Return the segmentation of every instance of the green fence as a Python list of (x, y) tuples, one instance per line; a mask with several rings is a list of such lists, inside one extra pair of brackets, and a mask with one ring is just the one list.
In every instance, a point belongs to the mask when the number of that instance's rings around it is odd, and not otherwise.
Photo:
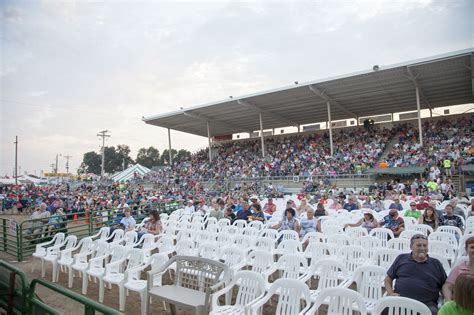
[[(13, 220), (4, 218), (0, 219), (0, 250), (17, 257), (18, 261), (22, 261), (27, 257), (31, 256), (36, 248), (36, 244), (42, 243), (51, 240), (54, 234), (60, 232), (76, 235), (79, 240), (83, 238), (95, 234), (102, 226), (112, 226), (120, 221), (121, 216), (117, 214), (115, 210), (111, 209), (107, 209), (102, 211), (83, 212), (61, 216), (53, 216), (52, 219), (58, 219), (54, 225), (40, 219), (28, 220), (18, 223)], [(138, 223), (149, 215), (150, 207), (135, 211), (134, 217)], [(160, 204), (156, 209), (161, 213), (170, 213), (178, 208), (175, 206)]]
[(0, 260), (0, 308), (5, 310), (7, 314), (11, 314), (28, 315), (33, 314), (37, 315), (42, 314), (51, 314), (58, 315), (64, 313), (53, 308), (45, 303), (37, 296), (36, 291), (37, 286), (40, 285), (61, 295), (66, 303), (68, 299), (73, 300), (83, 305), (85, 315), (93, 315), (97, 311), (103, 314), (110, 315), (118, 315), (123, 313), (106, 306), (65, 288), (41, 279), (35, 279), (29, 284), (25, 273), (21, 270), (5, 262)]

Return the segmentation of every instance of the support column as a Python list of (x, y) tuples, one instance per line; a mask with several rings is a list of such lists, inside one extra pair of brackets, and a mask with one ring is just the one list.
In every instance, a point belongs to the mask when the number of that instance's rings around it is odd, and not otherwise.
[(331, 156), (335, 155), (334, 154), (333, 145), (332, 128), (331, 112), (330, 109), (330, 103), (331, 102), (327, 101), (327, 107), (328, 115), (329, 127), (330, 145)]
[(260, 111), (259, 115), (260, 125), (260, 131), (261, 143), (262, 157), (265, 157), (264, 139), (263, 132), (263, 127), (262, 114)]
[(208, 147), (209, 159), (209, 163), (212, 163), (212, 158), (211, 145), (210, 130), (210, 126), (208, 120), (207, 122), (207, 127), (208, 139), (208, 143), (209, 149)]
[(419, 137), (419, 142), (421, 147), (423, 147), (423, 141), (422, 128), (421, 117), (420, 104), (419, 89), (417, 85), (416, 86), (416, 99), (417, 105), (418, 119)]
[(172, 160), (171, 145), (171, 141), (170, 128), (168, 128), (168, 134), (169, 150), (169, 164), (171, 167), (173, 163)]

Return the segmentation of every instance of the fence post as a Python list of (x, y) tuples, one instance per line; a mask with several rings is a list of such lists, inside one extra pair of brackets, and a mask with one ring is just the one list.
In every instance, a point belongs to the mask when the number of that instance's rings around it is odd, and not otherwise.
[(2, 218), (4, 219), (2, 219), (3, 223), (3, 234), (4, 252), (7, 252), (7, 236), (8, 238), (7, 232), (7, 228), (6, 223), (7, 225), (7, 219)]
[(17, 226), (16, 234), (17, 242), (17, 256), (18, 262), (21, 262), (23, 259), (23, 222)]
[(87, 213), (88, 212), (86, 212), (88, 219), (88, 234), (89, 236), (92, 235), (93, 231), (93, 225), (94, 215), (94, 211), (92, 210)]

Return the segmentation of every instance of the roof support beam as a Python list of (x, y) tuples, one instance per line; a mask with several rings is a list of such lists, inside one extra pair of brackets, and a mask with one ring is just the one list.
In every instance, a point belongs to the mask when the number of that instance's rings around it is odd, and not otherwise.
[(295, 122), (286, 118), (281, 115), (275, 114), (274, 112), (267, 110), (262, 109), (256, 105), (244, 100), (237, 100), (238, 104), (244, 106), (245, 106), (255, 111), (255, 112), (265, 114), (266, 116), (285, 123), (289, 126), (296, 126), (299, 124)]
[(207, 123), (205, 124), (212, 123), (233, 128), (239, 130), (239, 132), (251, 132), (248, 128), (228, 122), (223, 120), (210, 117), (203, 115), (188, 112), (184, 110), (182, 110), (182, 111), (184, 115), (201, 121)]
[(470, 60), (470, 68), (469, 66), (471, 73), (471, 96), (473, 101), (474, 99), (474, 53), (471, 53)]
[(334, 106), (341, 110), (352, 117), (355, 118), (359, 116), (342, 105), (337, 101), (333, 99), (324, 91), (320, 89), (314, 85), (310, 85), (308, 86), (310, 90), (311, 91), (317, 95), (327, 102), (329, 102)]
[(418, 74), (415, 73), (409, 66), (406, 67), (408, 75), (408, 79), (413, 83), (416, 89), (418, 89), (419, 96), (428, 107), (432, 110), (433, 108), (429, 101), (428, 100), (425, 96), (421, 85), (418, 79)]

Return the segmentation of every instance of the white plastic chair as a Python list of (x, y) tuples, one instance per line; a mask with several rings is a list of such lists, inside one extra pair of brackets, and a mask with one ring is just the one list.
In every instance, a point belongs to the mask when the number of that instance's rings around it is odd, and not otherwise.
[(182, 256), (196, 256), (197, 252), (194, 241), (189, 239), (183, 239), (185, 240), (180, 240), (177, 244), (175, 248), (176, 254)]
[(440, 261), (447, 275), (449, 275), (449, 274), (451, 270), (451, 265), (446, 257), (435, 253), (429, 253), (429, 256), (432, 258), (434, 258)]
[(426, 224), (417, 224), (412, 227), (412, 230), (416, 231), (427, 236), (432, 233), (433, 233), (433, 228), (430, 226)]
[(129, 231), (125, 233), (123, 240), (123, 245), (129, 249), (130, 249), (138, 245), (138, 233), (135, 231)]
[[(234, 315), (241, 314), (245, 314), (246, 306), (254, 302), (258, 299), (262, 298), (265, 292), (265, 281), (261, 275), (252, 271), (238, 271), (234, 276), (231, 282), (226, 287), (212, 295), (212, 300), (211, 304), (212, 310), (210, 314), (216, 315), (219, 314), (230, 314)], [(235, 288), (238, 288), (234, 304), (219, 305), (219, 297), (224, 295), (229, 296)]]
[(276, 242), (273, 238), (262, 237), (258, 237), (255, 241), (254, 245), (252, 249), (253, 250), (259, 250), (266, 251), (272, 254), (274, 254), (275, 250)]
[[(124, 312), (125, 306), (125, 290), (126, 272), (131, 269), (145, 265), (145, 257), (144, 253), (141, 249), (133, 248), (128, 250), (126, 256), (121, 259), (115, 261), (107, 264), (105, 268), (105, 273), (101, 280), (104, 284), (99, 286), (99, 302), (103, 303), (104, 293), (104, 287), (107, 282), (110, 286), (113, 284), (117, 285), (119, 289), (119, 310)], [(125, 269), (123, 268), (128, 258), (128, 262)]]
[(262, 237), (270, 238), (276, 241), (278, 238), (278, 231), (274, 229), (267, 229), (269, 228), (261, 230), (261, 231), (259, 236)]
[(264, 226), (264, 224), (260, 221), (253, 221), (247, 224), (249, 225), (246, 226), (256, 228), (260, 231), (263, 230)]
[(456, 258), (456, 252), (454, 247), (450, 244), (448, 242), (436, 240), (430, 240), (428, 243), (428, 253), (431, 254), (436, 254), (445, 257), (449, 260), (454, 261)]
[(278, 245), (275, 251), (276, 256), (277, 255), (294, 254), (301, 254), (303, 250), (302, 249), (302, 245), (299, 241), (293, 240), (282, 240)]
[[(109, 263), (106, 263), (106, 259), (107, 259), (109, 255), (104, 255), (95, 257), (89, 260), (89, 267), (86, 272), (87, 275), (99, 280), (99, 296), (101, 287), (103, 291), (103, 283), (102, 279), (105, 273), (106, 265), (115, 263), (116, 261), (120, 261), (126, 258), (127, 253), (128, 249), (120, 245), (114, 245), (110, 247), (110, 254), (111, 258)], [(87, 280), (83, 282), (83, 291), (87, 292)], [(84, 279), (88, 279), (85, 276)], [(84, 285), (86, 286), (84, 289)]]
[(283, 230), (278, 233), (278, 238), (280, 241), (287, 240), (294, 240), (298, 241), (299, 240), (299, 236), (297, 232), (293, 230)]
[(375, 228), (370, 231), (369, 235), (372, 236), (376, 237), (381, 240), (382, 244), (381, 245), (382, 247), (386, 247), (389, 239), (393, 239), (394, 237), (393, 231), (389, 229), (385, 228)]
[(236, 235), (241, 233), (241, 229), (233, 225), (222, 226), (222, 231), (220, 232), (225, 233), (231, 235)]
[(454, 234), (447, 232), (439, 232), (437, 231), (432, 233), (428, 236), (428, 240), (431, 241), (433, 240), (446, 242), (450, 244), (456, 251), (459, 245), (458, 241), (454, 235)]
[(219, 247), (223, 248), (234, 244), (233, 237), (234, 236), (226, 233), (220, 232), (217, 236), (217, 237), (216, 241)]
[(333, 247), (325, 243), (315, 242), (310, 242), (303, 253), (303, 255), (306, 259), (310, 259), (310, 266), (314, 265), (317, 261), (324, 259), (330, 258), (331, 256), (331, 252), (333, 251)]
[(353, 314), (355, 310), (361, 315), (367, 315), (367, 310), (363, 298), (361, 294), (353, 290), (345, 288), (337, 288), (329, 288), (322, 290), (314, 302), (314, 305), (304, 314), (312, 315), (317, 313), (319, 309), (322, 305), (328, 305), (327, 314), (328, 315)]
[(276, 267), (280, 278), (286, 278), (297, 279), (305, 282), (309, 280), (311, 276), (309, 272), (307, 261), (304, 257), (300, 255), (291, 254), (287, 254), (280, 257), (277, 262)]
[(96, 243), (100, 240), (105, 240), (109, 237), (110, 231), (110, 227), (101, 227), (99, 231), (95, 234), (91, 236), (91, 237), (95, 244)]
[(388, 314), (398, 315), (405, 314), (432, 315), (432, 314), (429, 308), (424, 304), (418, 301), (409, 298), (403, 297), (388, 296), (380, 299), (375, 308), (372, 315), (382, 315), (382, 312), (388, 307)]
[(163, 235), (157, 240), (156, 244), (156, 248), (157, 248), (159, 253), (163, 253), (167, 255), (171, 255), (175, 250), (174, 241), (172, 237), (167, 235)]
[(342, 260), (346, 267), (349, 276), (353, 275), (359, 267), (369, 262), (368, 261), (366, 250), (359, 246), (350, 245), (352, 246), (344, 246), (339, 249), (337, 256)]
[(243, 235), (245, 235), (254, 238), (258, 236), (260, 232), (260, 230), (258, 228), (250, 226), (246, 226), (243, 230)]
[(326, 241), (326, 237), (323, 233), (317, 232), (309, 232), (304, 235), (302, 240), (300, 241), (303, 243), (309, 242), (307, 243), (309, 244), (313, 242), (321, 242), (325, 243)]
[(206, 227), (205, 231), (207, 231), (214, 234), (218, 234), (221, 230), (221, 227), (216, 223), (217, 224), (208, 224)]
[(382, 247), (382, 241), (378, 238), (373, 236), (367, 235), (369, 236), (364, 236), (358, 239), (357, 240), (355, 245), (360, 246), (366, 249), (367, 249), (367, 257), (368, 259), (372, 259), (376, 250)]
[(347, 270), (343, 263), (334, 259), (324, 259), (317, 262), (312, 266), (311, 271), (312, 276), (319, 276), (318, 287), (314, 290), (310, 290), (312, 301), (315, 301), (319, 294), (323, 289), (335, 287), (342, 286), (344, 282), (348, 280), (349, 278)]
[(357, 245), (357, 240), (362, 237), (367, 236), (368, 236), (368, 230), (362, 227), (349, 227), (343, 232), (349, 237), (351, 245)]
[(74, 235), (70, 235), (65, 238), (64, 242), (58, 245), (52, 247), (48, 247), (46, 255), (42, 259), (43, 263), (42, 264), (42, 277), (46, 276), (45, 275), (45, 262), (48, 262), (52, 264), (52, 282), (57, 282), (57, 278), (59, 274), (58, 271), (58, 261), (60, 257), (62, 250), (67, 250), (75, 247), (78, 238)]
[(278, 294), (278, 302), (275, 311), (275, 315), (305, 314), (310, 309), (311, 303), (310, 291), (307, 285), (299, 280), (291, 279), (277, 279), (270, 287), (267, 294), (252, 303), (249, 303), (249, 314), (256, 315), (261, 314), (261, 310), (264, 304), (268, 302), (273, 295)]
[(207, 226), (216, 224), (217, 225), (218, 225), (218, 221), (217, 218), (213, 217), (210, 217), (208, 216), (205, 221), (205, 223)]
[(222, 218), (220, 219), (219, 219), (217, 223), (218, 223), (219, 227), (220, 225), (222, 229), (223, 227), (231, 225), (231, 221), (227, 218)]
[(276, 267), (273, 255), (269, 252), (260, 250), (256, 250), (249, 253), (247, 258), (246, 265), (250, 267), (250, 270), (260, 274), (264, 277), (266, 283), (269, 283), (268, 278), (276, 271)]
[(103, 257), (104, 259), (107, 257), (109, 249), (109, 244), (104, 240), (100, 240), (95, 244), (93, 249), (89, 253), (79, 254), (75, 255), (75, 260), (72, 266), (73, 271), (79, 271), (82, 277), (82, 294), (86, 295), (87, 293), (88, 280), (87, 271), (89, 267), (89, 256), (95, 256), (90, 258), (91, 259), (95, 257)]
[(112, 233), (107, 239), (107, 243), (108, 242), (113, 245), (117, 245), (121, 244), (125, 232), (121, 229), (115, 229)]
[(406, 239), (410, 241), (413, 236), (418, 234), (422, 234), (426, 236), (428, 236), (423, 233), (418, 232), (420, 231), (415, 230), (411, 229), (413, 230), (406, 230), (402, 231), (400, 235), (399, 234), (399, 239)]
[(387, 243), (387, 248), (391, 249), (395, 249), (405, 253), (411, 252), (410, 243), (410, 239), (402, 238), (393, 238), (395, 239), (390, 239)]
[(376, 250), (373, 257), (372, 261), (374, 265), (380, 266), (386, 269), (387, 269), (392, 265), (394, 261), (402, 252), (398, 250), (385, 248), (381, 248), (377, 250)]
[(463, 235), (463, 233), (461, 229), (457, 227), (453, 226), (439, 226), (436, 232), (446, 232), (451, 234), (454, 235), (457, 240), (459, 240)]
[(199, 246), (198, 252), (198, 256), (201, 257), (209, 259), (216, 260), (219, 258), (220, 249), (218, 245), (215, 243), (204, 243)]
[(243, 220), (236, 220), (231, 224), (234, 226), (240, 229), (242, 229), (246, 227), (247, 225), (247, 221)]
[[(61, 251), (60, 256), (58, 260), (58, 264), (61, 270), (66, 269), (68, 273), (68, 287), (71, 288), (73, 283), (73, 275), (74, 275), (73, 271), (72, 266), (77, 258), (77, 256), (82, 256), (91, 254), (94, 247), (94, 242), (91, 237), (86, 237), (81, 239), (77, 245), (78, 246)], [(73, 252), (77, 251), (79, 249), (81, 250), (73, 256)], [(55, 277), (58, 278), (58, 276)]]
[(235, 272), (243, 268), (246, 264), (246, 257), (245, 252), (241, 248), (234, 245), (225, 248), (221, 251), (221, 255), (220, 260), (226, 264), (229, 268), (231, 271)]
[(252, 238), (249, 236), (238, 234), (233, 237), (233, 239), (234, 243), (241, 248), (248, 250), (250, 250), (253, 244)]
[[(64, 242), (65, 236), (65, 234), (61, 232), (57, 233), (56, 233), (50, 241), (41, 243), (36, 245), (36, 247), (35, 251), (32, 255), (33, 259), (34, 258), (40, 259), (42, 264), (41, 269), (42, 270), (43, 270), (44, 262), (42, 259), (46, 256), (48, 246), (53, 247), (54, 247)], [(33, 262), (31, 272), (33, 272), (35, 264)]]
[(358, 268), (355, 273), (352, 279), (348, 281), (343, 284), (347, 289), (354, 281), (356, 284), (356, 289), (362, 296), (364, 300), (366, 309), (367, 309), (368, 313), (372, 313), (378, 300), (382, 298), (383, 294), (384, 287), (384, 280), (386, 276), (386, 269), (382, 267), (374, 265), (365, 265)]

